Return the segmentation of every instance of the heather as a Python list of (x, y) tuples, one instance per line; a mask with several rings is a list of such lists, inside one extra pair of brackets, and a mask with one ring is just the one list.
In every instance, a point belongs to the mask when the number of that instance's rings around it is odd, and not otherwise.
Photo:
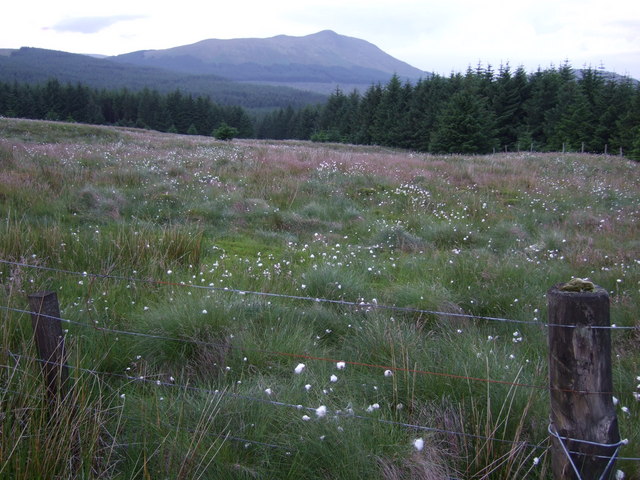
[[(612, 322), (621, 327), (638, 327), (637, 308), (640, 295), (640, 177), (637, 163), (619, 156), (528, 152), (475, 156), (426, 154), (381, 147), (257, 140), (218, 141), (210, 137), (173, 135), (135, 129), (0, 119), (0, 261), (1, 307), (0, 389), (2, 416), (0, 477), (7, 478), (444, 478), (549, 478), (546, 328), (546, 289), (575, 277), (587, 278), (610, 291)], [(76, 406), (51, 414), (44, 391), (26, 307), (26, 294), (45, 289), (58, 292), (65, 325)], [(637, 458), (640, 447), (638, 412), (638, 330), (612, 330), (614, 382), (622, 438), (630, 439), (620, 455)], [(631, 478), (640, 474), (637, 462), (620, 460), (617, 467)]]

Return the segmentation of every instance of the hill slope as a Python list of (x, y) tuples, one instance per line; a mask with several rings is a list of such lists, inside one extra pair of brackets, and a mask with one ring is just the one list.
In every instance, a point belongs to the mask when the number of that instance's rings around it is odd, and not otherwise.
[(310, 85), (321, 91), (331, 91), (338, 84), (344, 89), (368, 87), (371, 83), (388, 81), (394, 73), (405, 79), (415, 80), (430, 75), (391, 56), (367, 41), (341, 35), (327, 29), (311, 35), (299, 37), (281, 35), (265, 39), (251, 38), (223, 40), (210, 39), (188, 45), (162, 50), (147, 50), (111, 57), (114, 61), (193, 74), (212, 74), (239, 81), (260, 82), (269, 82), (306, 88)]
[(107, 58), (102, 59), (89, 56), (36, 48), (22, 48), (18, 50), (3, 50), (0, 55), (0, 81), (11, 82), (42, 83), (54, 77), (61, 82), (82, 83), (95, 88), (116, 89), (125, 87), (134, 90), (139, 90), (145, 87), (153, 88), (163, 92), (169, 92), (179, 88), (183, 91), (197, 95), (209, 96), (217, 103), (255, 108), (283, 107), (288, 105), (299, 106), (324, 101), (324, 95), (276, 86), (242, 84), (214, 75), (196, 75), (147, 66), (139, 66), (114, 61)]

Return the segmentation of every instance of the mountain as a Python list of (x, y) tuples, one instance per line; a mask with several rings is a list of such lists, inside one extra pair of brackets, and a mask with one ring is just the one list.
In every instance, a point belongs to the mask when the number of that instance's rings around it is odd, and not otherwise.
[(291, 106), (296, 107), (323, 102), (327, 98), (320, 94), (279, 86), (245, 84), (213, 75), (194, 75), (183, 72), (145, 66), (140, 66), (119, 62), (106, 58), (35, 48), (24, 47), (16, 50), (0, 49), (0, 82), (44, 83), (53, 77), (63, 83), (81, 83), (97, 89), (112, 89), (127, 88), (133, 90), (141, 90), (146, 87), (165, 93), (178, 89), (196, 95), (208, 96), (215, 102), (226, 105), (237, 105), (253, 109), (267, 109)]
[(193, 44), (161, 50), (144, 50), (112, 57), (113, 61), (145, 67), (152, 67), (195, 75), (215, 75), (242, 82), (277, 84), (303, 89), (310, 89), (327, 93), (339, 86), (348, 91), (355, 87), (363, 91), (373, 83), (386, 83), (395, 73), (403, 80), (416, 80), (431, 75), (387, 54), (374, 45), (364, 40), (340, 35), (328, 29), (311, 35), (299, 37), (283, 35), (263, 39), (251, 38), (223, 40), (215, 39), (204, 40)]

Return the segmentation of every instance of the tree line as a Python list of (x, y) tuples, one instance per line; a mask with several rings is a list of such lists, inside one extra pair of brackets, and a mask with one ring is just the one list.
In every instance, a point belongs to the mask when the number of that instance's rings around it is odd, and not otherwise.
[(640, 89), (637, 82), (630, 79), (612, 79), (602, 72), (594, 69), (575, 71), (566, 63), (560, 67), (540, 70), (529, 76), (522, 67), (512, 71), (509, 66), (500, 67), (497, 72), (490, 67), (473, 69), (446, 77), (435, 75), (412, 84), (402, 82), (396, 75), (385, 85), (372, 85), (363, 95), (355, 92), (347, 94), (337, 89), (322, 106), (297, 109), (284, 108), (267, 115), (255, 126), (258, 138), (291, 139), (305, 139), (396, 147), (435, 153), (489, 153), (497, 150), (576, 151), (599, 153), (618, 153), (621, 148), (624, 154), (640, 161)]
[(136, 127), (185, 134), (211, 135), (218, 128), (228, 126), (237, 129), (237, 136), (249, 138), (254, 136), (253, 121), (243, 108), (236, 106), (221, 106), (211, 101), (209, 97), (187, 94), (178, 89), (168, 94), (161, 94), (157, 90), (146, 88), (139, 91), (132, 91), (125, 88), (117, 90), (94, 89), (82, 84), (62, 84), (54, 78), (43, 84), (32, 85), (24, 83), (0, 83), (0, 115), (11, 117), (54, 120), (96, 124)]
[(595, 69), (575, 71), (566, 63), (560, 67), (541, 70), (529, 75), (522, 67), (512, 71), (508, 65), (495, 70), (482, 66), (446, 77), (434, 75), (411, 84), (393, 76), (386, 85), (372, 84), (364, 93), (335, 90), (324, 103), (297, 108), (280, 108), (257, 118), (238, 106), (220, 106), (205, 96), (193, 96), (178, 89), (165, 95), (147, 87), (139, 91), (94, 89), (81, 84), (62, 84), (54, 79), (42, 84), (0, 83), (0, 115), (18, 117), (137, 127), (184, 134), (211, 135), (215, 129), (230, 127), (234, 135), (245, 138), (294, 139), (388, 146), (432, 153), (459, 153), (482, 154), (498, 150), (581, 151), (596, 153), (617, 153), (621, 151), (629, 157), (640, 160), (640, 85), (631, 79), (612, 79)]

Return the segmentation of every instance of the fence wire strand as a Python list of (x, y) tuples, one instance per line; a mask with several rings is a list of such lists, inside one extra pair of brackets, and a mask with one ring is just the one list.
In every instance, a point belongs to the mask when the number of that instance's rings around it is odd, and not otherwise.
[[(426, 370), (384, 365), (322, 357), (305, 354), (264, 350), (246, 350), (265, 354), (334, 363), (340, 362), (351, 365), (401, 372), (451, 378), (462, 380), (504, 385), (550, 391), (558, 391), (586, 395), (611, 395), (615, 392), (606, 392), (555, 388), (545, 385), (540, 385), (486, 378), (476, 377), (445, 372), (437, 372)], [(59, 320), (66, 323), (109, 333), (178, 342), (180, 343), (214, 347), (229, 346), (216, 343), (190, 339), (186, 339), (108, 328), (76, 321), (38, 313), (40, 317)], [(18, 313), (31, 314), (36, 312), (2, 306), (0, 304), (0, 309)], [(231, 348), (239, 348), (232, 345)]]
[[(172, 286), (236, 294), (340, 305), (358, 308), (374, 309), (482, 320), (519, 324), (528, 324), (549, 327), (578, 328), (576, 325), (562, 325), (533, 321), (509, 319), (498, 317), (439, 311), (374, 303), (360, 302), (246, 290), (224, 287), (207, 286), (181, 282), (171, 282), (117, 275), (91, 273), (60, 269), (0, 259), (0, 264), (10, 265), (84, 277), (168, 286)], [(99, 376), (110, 376), (134, 382), (152, 383), (157, 386), (170, 387), (213, 395), (229, 396), (233, 398), (316, 413), (317, 408), (298, 405), (229, 392), (167, 382), (112, 372), (102, 372), (75, 366), (70, 366), (75, 370)], [(543, 449), (549, 448), (526, 442), (520, 442), (461, 432), (353, 414), (349, 414), (336, 410), (332, 415), (378, 422), (416, 430), (512, 444), (523, 445), (528, 448)], [(533, 385), (497, 380), (470, 377), (452, 374), (378, 365), (349, 361), (343, 361), (347, 364), (455, 378), (539, 389), (552, 390), (547, 386)], [(210, 346), (217, 346), (212, 342), (190, 340), (159, 335), (108, 328), (75, 321), (56, 317), (50, 317), (71, 324), (111, 333)], [(339, 360), (302, 354), (256, 350), (262, 353), (331, 362)], [(214, 434), (234, 440), (276, 448), (289, 449), (287, 447), (218, 434)], [(594, 329), (631, 330), (639, 330), (639, 326), (613, 326), (589, 326)], [(15, 360), (23, 358), (43, 363), (55, 363), (6, 351)], [(0, 309), (27, 314), (33, 314), (33, 312), (0, 305)], [(616, 457), (621, 461), (640, 461), (638, 457)], [(613, 392), (594, 392), (563, 390), (575, 393), (611, 394)], [(5, 364), (0, 367), (14, 368)], [(543, 443), (548, 441), (548, 436)]]
[[(361, 302), (305, 296), (284, 294), (269, 292), (245, 290), (235, 288), (198, 285), (190, 283), (161, 281), (159, 280), (138, 278), (119, 275), (101, 274), (75, 271), (11, 261), (0, 259), (0, 263), (10, 265), (60, 273), (76, 276), (125, 281), (132, 283), (143, 283), (168, 286), (172, 286), (245, 295), (322, 303), (361, 308), (375, 309), (419, 314), (443, 316), (454, 318), (474, 319), (507, 323), (535, 325), (545, 327), (578, 328), (576, 325), (566, 325), (546, 323), (532, 320), (520, 320), (491, 316), (485, 316), (461, 313), (439, 311), (366, 302)], [(640, 326), (615, 326), (593, 326), (587, 327), (593, 329), (638, 330)]]
[[(234, 393), (222, 390), (214, 390), (198, 387), (149, 379), (142, 376), (136, 377), (129, 375), (111, 372), (103, 372), (75, 366), (68, 366), (68, 368), (97, 376), (108, 376), (125, 379), (132, 383), (146, 383), (158, 386), (168, 387), (217, 396), (226, 396), (236, 399), (261, 403), (279, 407), (285, 407), (317, 414), (318, 408), (283, 402)], [(421, 431), (445, 434), (482, 440), (524, 446), (528, 448), (542, 449), (546, 451), (548, 447), (527, 442), (510, 440), (432, 427), (348, 413), (338, 410), (326, 412), (323, 416), (331, 416), (370, 421)], [(7, 354), (16, 360), (25, 359), (45, 364), (60, 365), (59, 363), (19, 354), (6, 350)], [(542, 443), (547, 441), (548, 437)]]

